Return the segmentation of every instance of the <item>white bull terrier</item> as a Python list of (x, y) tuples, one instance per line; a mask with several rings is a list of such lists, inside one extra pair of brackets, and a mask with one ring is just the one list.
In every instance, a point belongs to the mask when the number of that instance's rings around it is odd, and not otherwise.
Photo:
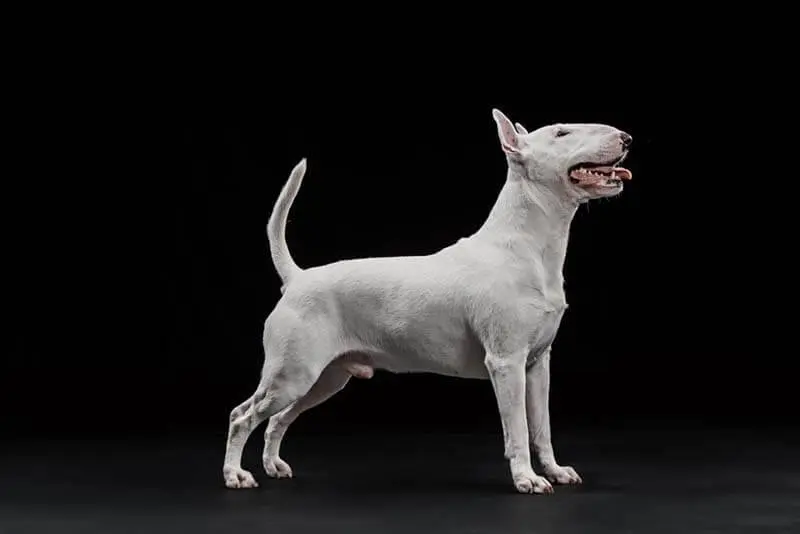
[[(550, 349), (567, 306), (562, 274), (571, 222), (580, 203), (619, 194), (632, 172), (617, 165), (627, 156), (631, 135), (604, 124), (560, 124), (546, 126), (529, 133), (496, 109), (492, 112), (508, 167), (506, 181), (486, 221), (477, 232), (431, 255), (354, 259), (301, 270), (292, 258), (285, 240), (286, 218), (306, 170), (305, 158), (297, 164), (281, 192), (267, 225), (272, 260), (283, 282), (282, 297), (265, 322), (263, 337), (265, 356), (260, 382), (253, 395), (231, 411), (223, 473), (228, 488), (256, 488), (254, 476), (241, 468), (242, 450), (253, 429), (268, 419), (262, 465), (270, 478), (292, 477), (291, 467), (278, 456), (282, 438), (290, 424), (303, 412), (321, 403), (342, 389), (351, 377), (370, 378), (376, 368), (398, 373), (417, 372), (490, 380), (495, 394), (503, 429), (505, 454), (516, 490), (522, 493), (553, 493), (552, 483), (577, 484), (583, 481), (572, 467), (557, 464), (552, 445), (549, 412)], [(531, 445), (540, 464), (541, 476), (532, 469)]]

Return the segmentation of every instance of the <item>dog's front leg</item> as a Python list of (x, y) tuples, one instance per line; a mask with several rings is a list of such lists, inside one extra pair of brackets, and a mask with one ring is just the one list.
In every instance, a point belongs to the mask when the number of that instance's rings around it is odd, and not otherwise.
[(520, 493), (552, 493), (552, 486), (547, 480), (534, 472), (531, 462), (530, 448), (528, 438), (528, 426), (525, 413), (525, 391), (526, 387), (525, 362), (528, 354), (526, 350), (514, 353), (502, 354), (486, 353), (485, 362), (496, 397), (504, 431), (505, 455), (509, 461), (513, 482)]
[(549, 411), (550, 355), (550, 349), (547, 349), (528, 369), (526, 375), (527, 407), (528, 425), (530, 433), (530, 439), (544, 474), (550, 481), (561, 484), (580, 484), (582, 480), (575, 470), (569, 466), (559, 466), (556, 461), (552, 444)]

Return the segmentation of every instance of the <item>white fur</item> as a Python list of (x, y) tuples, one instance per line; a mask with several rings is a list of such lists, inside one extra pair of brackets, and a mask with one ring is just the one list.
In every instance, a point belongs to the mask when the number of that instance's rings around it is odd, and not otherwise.
[[(242, 450), (252, 430), (267, 419), (263, 464), (269, 477), (292, 477), (291, 467), (279, 457), (280, 442), (290, 424), (301, 413), (329, 398), (344, 387), (351, 376), (370, 378), (374, 368), (397, 372), (427, 372), (459, 377), (490, 380), (496, 395), (512, 479), (518, 491), (526, 493), (552, 493), (551, 483), (580, 483), (576, 470), (557, 463), (552, 449), (548, 406), (550, 350), (566, 307), (562, 273), (570, 225), (579, 204), (593, 198), (618, 194), (621, 187), (594, 194), (569, 182), (568, 169), (578, 163), (618, 160), (625, 155), (620, 130), (601, 124), (550, 125), (529, 133), (518, 123), (516, 128), (499, 110), (492, 110), (508, 165), (507, 179), (488, 218), (477, 232), (431, 255), (348, 260), (302, 270), (291, 259), (284, 236), (287, 214), (307, 168), (305, 159), (293, 169), (267, 225), (273, 262), (284, 283), (282, 297), (266, 321), (263, 336), (265, 358), (261, 379), (254, 395), (232, 410), (223, 473), (227, 487), (245, 488), (258, 486), (251, 474), (241, 468)], [(530, 445), (536, 453), (543, 477), (533, 470)]]

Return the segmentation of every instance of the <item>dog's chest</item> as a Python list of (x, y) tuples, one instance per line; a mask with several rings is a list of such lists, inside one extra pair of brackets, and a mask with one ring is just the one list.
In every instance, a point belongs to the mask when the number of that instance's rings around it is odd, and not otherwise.
[(539, 319), (538, 329), (536, 328), (531, 344), (534, 349), (532, 352), (537, 355), (552, 345), (557, 335), (563, 317), (568, 306), (563, 289), (559, 287), (550, 291), (545, 291), (542, 305), (544, 309)]
[(565, 306), (551, 311), (547, 311), (543, 314), (538, 332), (538, 345), (549, 346), (553, 341), (558, 331), (565, 311)]

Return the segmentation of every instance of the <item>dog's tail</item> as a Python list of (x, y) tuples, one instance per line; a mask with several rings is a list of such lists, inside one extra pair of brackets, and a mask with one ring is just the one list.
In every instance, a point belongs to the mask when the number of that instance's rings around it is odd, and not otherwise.
[(267, 232), (272, 260), (277, 272), (283, 283), (281, 290), (283, 292), (286, 286), (293, 277), (303, 271), (293, 259), (289, 251), (285, 236), (285, 230), (289, 210), (297, 194), (306, 170), (306, 158), (303, 158), (293, 169), (278, 198), (268, 221)]

